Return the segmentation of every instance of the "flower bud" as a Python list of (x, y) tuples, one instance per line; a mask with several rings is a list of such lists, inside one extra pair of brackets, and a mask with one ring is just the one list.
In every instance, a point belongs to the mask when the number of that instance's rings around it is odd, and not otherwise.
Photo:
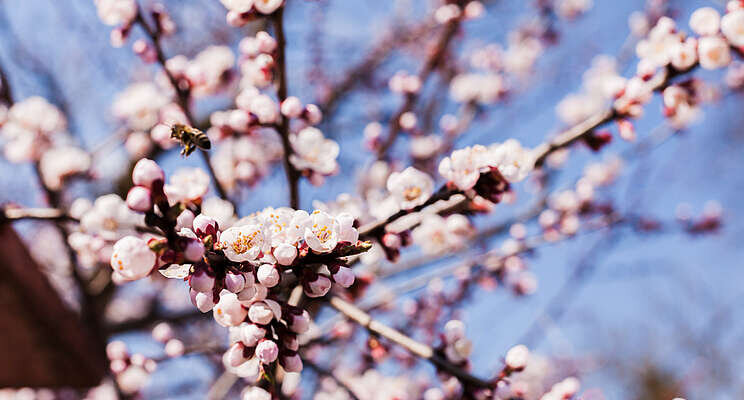
[(178, 357), (184, 354), (185, 347), (182, 341), (177, 339), (171, 339), (166, 342), (164, 350), (166, 355), (170, 357)]
[(310, 125), (317, 125), (322, 119), (322, 112), (319, 107), (313, 104), (308, 104), (305, 108), (303, 115)]
[(138, 186), (142, 186), (147, 188), (151, 188), (153, 183), (157, 181), (165, 181), (165, 176), (163, 170), (155, 161), (149, 159), (143, 158), (136, 163), (132, 174), (133, 183)]
[(154, 327), (152, 331), (152, 337), (157, 341), (164, 343), (171, 339), (173, 336), (173, 330), (169, 324), (164, 322), (161, 322)]
[(190, 275), (189, 280), (189, 284), (194, 291), (201, 292), (211, 292), (214, 285), (215, 281), (214, 277), (210, 276), (204, 268), (198, 268), (194, 273)]
[(140, 212), (145, 212), (149, 211), (152, 207), (152, 203), (150, 190), (144, 187), (140, 186), (133, 186), (129, 191), (127, 195), (126, 202), (127, 206), (132, 210)]
[(302, 360), (298, 354), (287, 357), (283, 357), (283, 358), (281, 363), (286, 372), (301, 372), (303, 368)]
[(292, 264), (297, 256), (297, 248), (293, 245), (284, 243), (280, 244), (274, 249), (273, 254), (279, 264), (286, 266), (288, 266)]
[(221, 325), (227, 327), (240, 325), (245, 319), (248, 312), (241, 304), (238, 299), (236, 294), (223, 292), (218, 303), (214, 306), (213, 315), (216, 322)]
[(273, 341), (264, 339), (265, 340), (260, 341), (256, 347), (256, 355), (260, 361), (264, 364), (269, 364), (277, 359), (279, 351), (277, 344)]
[(225, 289), (233, 293), (238, 293), (242, 291), (245, 287), (246, 282), (244, 276), (241, 274), (230, 273), (228, 272), (224, 279), (224, 285)]
[(266, 330), (257, 325), (249, 323), (245, 323), (240, 325), (240, 338), (242, 343), (246, 346), (251, 347), (255, 347), (259, 340), (263, 339), (266, 333)]
[(128, 353), (126, 344), (122, 341), (117, 340), (111, 342), (107, 344), (106, 349), (106, 354), (109, 359), (112, 360), (124, 359), (128, 357)]
[(183, 211), (177, 216), (175, 231), (179, 231), (184, 228), (192, 228), (195, 216), (193, 212), (187, 209)]
[(273, 320), (274, 315), (272, 311), (265, 302), (260, 301), (251, 305), (248, 312), (249, 319), (253, 322), (260, 325), (265, 325), (269, 324)]
[(208, 292), (206, 293), (202, 292), (198, 292), (194, 290), (190, 290), (190, 295), (192, 303), (203, 313), (210, 311), (215, 305), (212, 293)]
[(195, 262), (201, 260), (204, 255), (205, 251), (205, 247), (201, 240), (197, 239), (192, 239), (188, 241), (186, 246), (184, 250), (184, 257), (189, 261)]
[(305, 288), (305, 293), (310, 297), (321, 297), (328, 293), (331, 287), (331, 281), (325, 276), (321, 275), (317, 275), (316, 279), (307, 283), (304, 288)]
[(275, 286), (279, 283), (280, 279), (279, 271), (274, 265), (270, 264), (263, 264), (258, 268), (257, 275), (258, 281), (263, 285), (270, 288)]
[(215, 236), (219, 228), (218, 224), (216, 220), (206, 215), (200, 214), (194, 218), (193, 225), (194, 230), (198, 237), (204, 237), (210, 235)]
[(244, 347), (242, 343), (238, 342), (230, 346), (223, 356), (223, 363), (227, 366), (232, 367), (236, 367), (248, 360), (244, 356)]
[(526, 365), (529, 357), (529, 349), (525, 346), (520, 344), (513, 347), (506, 353), (505, 360), (507, 367), (513, 370), (519, 370), (523, 369)]
[(285, 99), (281, 104), (280, 109), (282, 114), (288, 118), (297, 118), (302, 114), (303, 108), (301, 101), (295, 96), (290, 96)]
[(291, 331), (300, 334), (305, 333), (309, 329), (310, 323), (310, 317), (307, 311), (303, 310), (302, 314), (290, 314), (291, 318), (290, 322), (289, 327)]
[(345, 288), (350, 287), (354, 282), (355, 276), (351, 269), (347, 267), (342, 266), (339, 267), (337, 272), (333, 274), (333, 278), (335, 282)]

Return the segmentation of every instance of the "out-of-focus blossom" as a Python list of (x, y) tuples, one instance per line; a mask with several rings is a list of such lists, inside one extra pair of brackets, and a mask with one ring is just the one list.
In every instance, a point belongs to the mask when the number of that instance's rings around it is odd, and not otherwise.
[(387, 188), (397, 201), (402, 209), (409, 209), (424, 203), (430, 197), (433, 190), (433, 181), (429, 175), (412, 167), (409, 167), (401, 172), (395, 172), (390, 175), (387, 181)]

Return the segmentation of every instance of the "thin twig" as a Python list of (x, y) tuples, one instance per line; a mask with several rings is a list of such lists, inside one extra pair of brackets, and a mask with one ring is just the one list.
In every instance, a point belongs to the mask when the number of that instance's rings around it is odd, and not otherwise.
[(492, 387), (492, 382), (487, 381), (472, 375), (448, 361), (435, 352), (430, 346), (415, 340), (377, 320), (373, 319), (370, 315), (354, 305), (336, 296), (329, 298), (329, 304), (350, 319), (354, 321), (372, 333), (383, 337), (401, 346), (414, 355), (427, 360), (433, 364), (439, 369), (452, 375), (459, 379), (463, 384), (479, 388), (488, 388)]

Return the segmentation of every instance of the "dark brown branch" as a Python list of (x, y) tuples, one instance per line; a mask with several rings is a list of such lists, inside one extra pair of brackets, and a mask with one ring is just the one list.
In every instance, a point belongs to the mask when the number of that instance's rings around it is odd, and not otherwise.
[[(293, 152), (289, 137), (289, 119), (280, 113), (279, 131), (284, 151), (283, 158), (283, 162), (290, 193), (290, 207), (298, 210), (300, 205), (299, 192), (299, 183), (300, 173), (294, 167), (290, 161), (290, 157)], [(277, 95), (280, 105), (287, 97), (288, 90), (287, 87), (286, 60), (286, 39), (283, 26), (283, 7), (280, 7), (272, 16), (277, 44), (276, 70), (277, 70)]]

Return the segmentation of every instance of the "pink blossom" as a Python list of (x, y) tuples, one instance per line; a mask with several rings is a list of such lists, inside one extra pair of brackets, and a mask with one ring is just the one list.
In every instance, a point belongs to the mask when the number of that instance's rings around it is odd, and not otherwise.
[(304, 108), (301, 102), (298, 98), (294, 96), (290, 96), (284, 100), (281, 104), (281, 113), (285, 116), (289, 118), (296, 118), (301, 115)]
[(256, 355), (263, 364), (269, 364), (276, 360), (278, 356), (279, 352), (278, 346), (275, 341), (265, 339), (260, 341), (256, 347)]

